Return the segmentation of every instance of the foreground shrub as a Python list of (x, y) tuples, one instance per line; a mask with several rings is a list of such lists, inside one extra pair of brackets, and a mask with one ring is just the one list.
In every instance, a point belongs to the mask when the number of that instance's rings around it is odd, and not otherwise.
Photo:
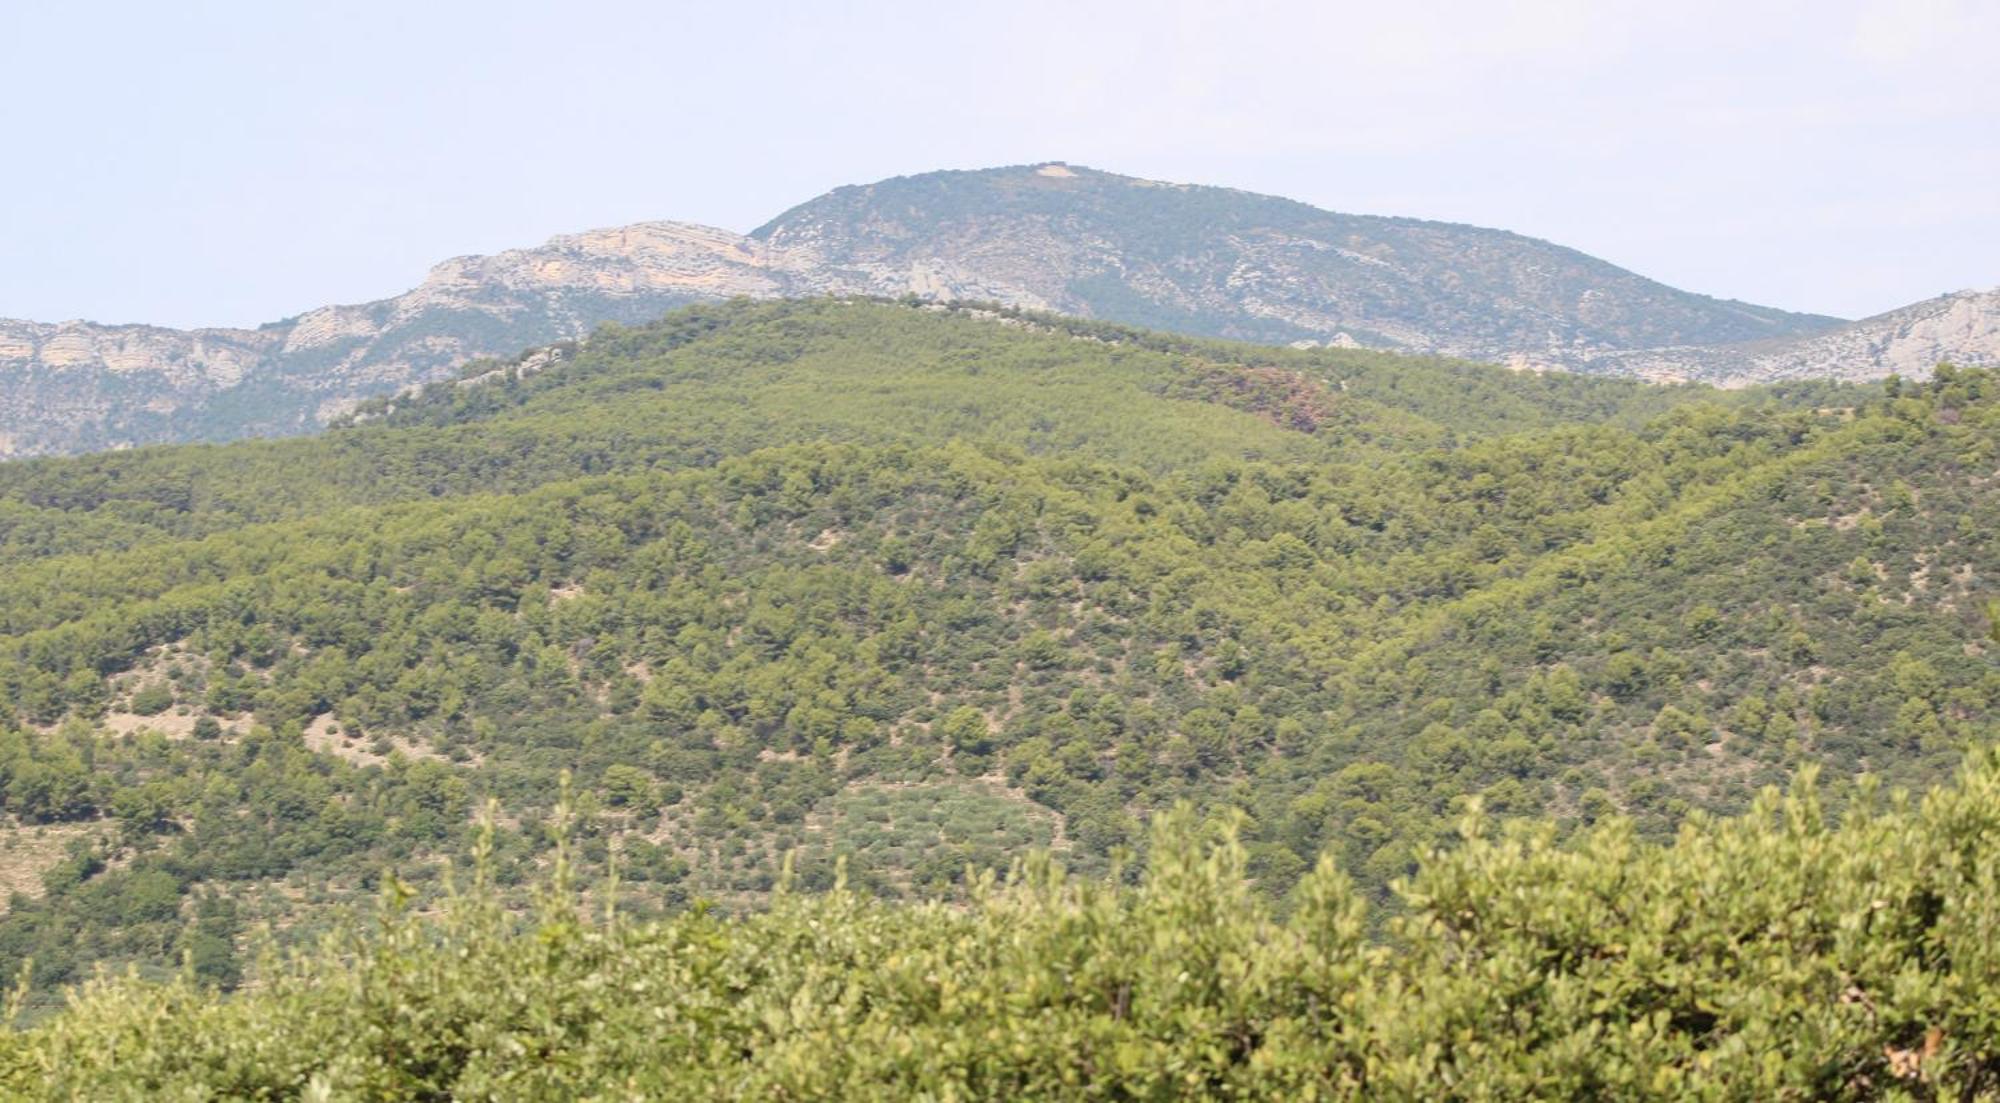
[(251, 988), (225, 998), (194, 984), (99, 980), (75, 993), (67, 1010), (0, 1043), (0, 1083), (10, 1095), (62, 1098), (698, 1099), (932, 1098), (1515, 1098), (2000, 1098), (2000, 754), (1982, 752), (1948, 785), (1919, 800), (1864, 799), (1837, 825), (1822, 816), (1809, 776), (1788, 795), (1768, 791), (1742, 819), (1691, 822), (1668, 847), (1644, 842), (1615, 820), (1562, 847), (1547, 828), (1466, 821), (1459, 846), (1432, 856), (1401, 892), (1405, 908), (1372, 938), (1361, 898), (1329, 861), (1305, 878), (1281, 917), (1246, 887), (1244, 852), (1229, 824), (1201, 824), (1185, 811), (1159, 818), (1143, 877), (1073, 880), (1044, 857), (978, 889), (970, 906), (884, 904), (848, 891), (780, 896), (770, 911), (735, 920), (697, 909), (658, 924), (586, 917), (560, 875), (525, 930), (477, 883), (434, 920), (409, 916), (391, 887), (380, 929), (268, 967)]

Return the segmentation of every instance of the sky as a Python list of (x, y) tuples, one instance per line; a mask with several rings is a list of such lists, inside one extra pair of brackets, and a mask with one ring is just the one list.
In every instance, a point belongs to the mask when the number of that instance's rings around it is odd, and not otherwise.
[(252, 326), (321, 305), (395, 295), (444, 257), (532, 245), (558, 233), (664, 217), (745, 231), (833, 186), (922, 171), (1060, 160), (1133, 175), (1246, 188), (1345, 212), (1405, 215), (1505, 228), (1569, 245), (1683, 289), (1853, 318), (1960, 288), (2000, 285), (2000, 0), (1647, 1), (1194, 3), (1013, 0), (986, 4), (565, 2), (91, 3), (86, 0), (0, 0), (0, 318)]

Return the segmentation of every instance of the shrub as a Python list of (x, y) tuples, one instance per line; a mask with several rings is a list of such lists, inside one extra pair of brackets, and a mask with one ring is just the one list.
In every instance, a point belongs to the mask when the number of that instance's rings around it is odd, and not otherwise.
[(132, 712), (141, 716), (152, 716), (160, 714), (173, 706), (175, 699), (171, 687), (164, 683), (154, 682), (138, 690), (132, 695), (130, 706)]
[(1140, 880), (1068, 878), (1044, 856), (1019, 863), (1006, 881), (981, 880), (968, 907), (873, 902), (838, 882), (823, 896), (780, 892), (770, 910), (732, 920), (700, 906), (664, 922), (584, 921), (560, 859), (530, 931), (522, 933), (481, 879), (432, 921), (411, 914), (408, 890), (390, 881), (381, 928), (278, 963), (236, 997), (221, 997), (188, 974), (168, 984), (100, 978), (51, 1019), (0, 1041), (0, 1089), (39, 1097), (646, 1098), (1989, 1098), (2000, 1089), (2000, 753), (1984, 752), (1922, 801), (1868, 798), (1839, 824), (1823, 815), (1810, 775), (1786, 795), (1770, 789), (1738, 820), (1691, 820), (1668, 846), (1640, 840), (1629, 822), (1609, 817), (1566, 848), (1544, 824), (1493, 827), (1477, 813), (1399, 889), (1402, 910), (1372, 939), (1362, 897), (1327, 858), (1301, 880), (1281, 920), (1248, 885), (1246, 851), (1230, 821), (1202, 823), (1184, 808), (1155, 822), (1149, 863)]

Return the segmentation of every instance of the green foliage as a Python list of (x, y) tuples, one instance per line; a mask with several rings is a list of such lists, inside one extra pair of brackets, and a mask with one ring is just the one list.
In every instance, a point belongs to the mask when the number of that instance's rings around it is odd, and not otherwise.
[(1808, 774), (1788, 796), (1771, 789), (1739, 820), (1689, 822), (1670, 846), (1641, 842), (1629, 821), (1611, 818), (1561, 847), (1550, 824), (1495, 827), (1474, 811), (1399, 891), (1405, 905), (1382, 941), (1369, 938), (1366, 900), (1326, 857), (1275, 912), (1246, 883), (1250, 856), (1233, 821), (1202, 823), (1185, 808), (1159, 818), (1140, 878), (1072, 879), (1040, 854), (974, 886), (967, 906), (879, 904), (839, 883), (824, 894), (779, 893), (768, 910), (733, 921), (701, 907), (656, 923), (593, 917), (567, 889), (562, 858), (527, 930), (518, 931), (483, 876), (431, 921), (410, 914), (406, 888), (389, 885), (378, 927), (272, 964), (256, 988), (221, 998), (193, 968), (165, 984), (106, 979), (89, 983), (62, 1013), (0, 1041), (0, 1082), (11, 1094), (52, 1098), (1259, 1098), (1982, 1099), (2000, 1091), (2000, 757), (1986, 752), (1922, 801), (1872, 798), (1830, 821)]
[(788, 851), (803, 885), (829, 885), (843, 857), (857, 892), (966, 899), (981, 874), (1040, 844), (1089, 877), (1148, 847), (1147, 821), (1177, 802), (1243, 812), (1244, 863), (1261, 898), (1280, 900), (1331, 852), (1385, 925), (1402, 906), (1391, 890), (1476, 800), (1500, 815), (1549, 819), (1559, 837), (1626, 815), (1644, 840), (1668, 839), (1693, 812), (1742, 812), (1761, 786), (1817, 765), (1838, 808), (1864, 769), (1911, 788), (1933, 784), (1990, 731), (2000, 692), (1985, 608), (1999, 570), (1995, 386), (1988, 372), (1956, 371), (1944, 385), (1723, 395), (1344, 352), (1249, 348), (992, 309), (828, 301), (693, 308), (646, 327), (608, 330), (539, 374), (510, 369), (362, 411), (355, 424), (316, 439), (153, 450), (0, 468), (0, 811), (19, 826), (89, 839), (78, 855), (39, 851), (0, 927), (0, 971), (37, 961), (36, 1014), (97, 962), (161, 975), (188, 953), (222, 984), (240, 975), (245, 930), (310, 940), (395, 872), (430, 903), (443, 863), (466, 853), (471, 808), (497, 799), (496, 890), (513, 902), (551, 844), (540, 824), (567, 769), (576, 778), (579, 865), (597, 871), (623, 855), (635, 908), (671, 914), (701, 896), (734, 913), (766, 906)]
[(130, 709), (134, 714), (144, 716), (155, 716), (165, 711), (175, 703), (172, 689), (164, 684), (154, 683), (134, 693), (130, 703)]

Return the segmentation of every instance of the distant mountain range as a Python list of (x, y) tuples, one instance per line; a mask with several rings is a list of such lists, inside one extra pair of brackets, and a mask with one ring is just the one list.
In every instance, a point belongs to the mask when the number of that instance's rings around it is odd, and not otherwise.
[(1921, 375), (1938, 358), (1973, 364), (2000, 361), (2000, 295), (1962, 293), (1853, 324), (1680, 291), (1562, 246), (1502, 231), (1413, 219), (1335, 214), (1289, 200), (1222, 188), (1169, 184), (1052, 163), (977, 171), (932, 173), (834, 190), (745, 235), (679, 222), (652, 222), (555, 238), (538, 248), (444, 261), (409, 293), (362, 305), (322, 307), (251, 330), (0, 321), (0, 458), (312, 430), (364, 398), (446, 376), (465, 361), (582, 335), (603, 322), (639, 323), (692, 300), (861, 293), (995, 301), (1207, 336), (1378, 348), (1556, 369), (1735, 382), (1805, 376)]

